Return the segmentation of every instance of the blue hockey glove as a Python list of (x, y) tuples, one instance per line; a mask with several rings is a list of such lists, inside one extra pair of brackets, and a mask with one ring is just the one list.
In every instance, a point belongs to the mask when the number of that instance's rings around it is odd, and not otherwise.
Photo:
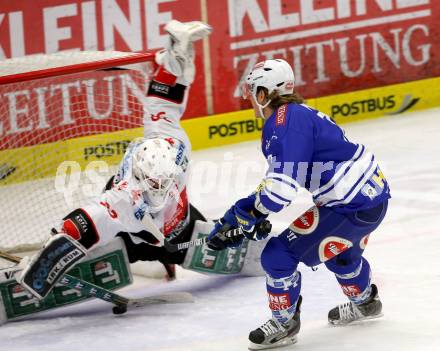
[(260, 216), (256, 217), (253, 213), (250, 213), (239, 208), (240, 207), (235, 207), (235, 216), (242, 233), (247, 239), (257, 241), (265, 239), (269, 235), (271, 228), (270, 222), (266, 220), (266, 216)]
[[(261, 240), (266, 238), (269, 234), (271, 230), (271, 226), (270, 221), (266, 220), (267, 216), (256, 210), (254, 206), (255, 202), (255, 194), (251, 194), (249, 197), (238, 200), (235, 205), (230, 208), (225, 214), (216, 224), (214, 228), (208, 236), (208, 247), (214, 250), (222, 250), (226, 248), (230, 248), (239, 246), (242, 244), (244, 237), (250, 240)], [(239, 229), (234, 231), (233, 229)]]
[(270, 232), (271, 228), (270, 222), (266, 220), (267, 216), (263, 214), (256, 210), (254, 206), (255, 202), (255, 194), (252, 194), (248, 197), (240, 200), (233, 206), (234, 212), (238, 225), (242, 232), (244, 236), (250, 240), (256, 240), (254, 241), (262, 240), (266, 238)]

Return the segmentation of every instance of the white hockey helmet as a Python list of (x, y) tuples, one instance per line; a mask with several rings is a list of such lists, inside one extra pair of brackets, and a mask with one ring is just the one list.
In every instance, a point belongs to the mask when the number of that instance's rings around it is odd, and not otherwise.
[(133, 174), (140, 184), (152, 211), (157, 212), (161, 210), (165, 205), (170, 191), (176, 183), (176, 178), (182, 171), (181, 167), (176, 164), (177, 149), (164, 139), (158, 138), (147, 139), (138, 145), (133, 155)]
[(241, 87), (242, 93), (242, 97), (245, 99), (252, 97), (259, 108), (262, 116), (263, 116), (262, 109), (266, 107), (270, 104), (271, 100), (268, 100), (266, 104), (260, 105), (257, 101), (257, 91), (258, 87), (263, 87), (267, 89), (269, 95), (274, 91), (278, 91), (279, 95), (288, 95), (293, 93), (294, 89), (294, 83), (295, 77), (291, 66), (284, 59), (270, 59), (257, 63), (252, 70), (247, 76)]

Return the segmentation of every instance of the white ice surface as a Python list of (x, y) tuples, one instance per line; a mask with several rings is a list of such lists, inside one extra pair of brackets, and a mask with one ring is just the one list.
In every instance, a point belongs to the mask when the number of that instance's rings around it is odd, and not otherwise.
[[(316, 273), (300, 265), (303, 276), (303, 290), (302, 327), (297, 344), (282, 350), (333, 351), (349, 350), (368, 351), (440, 350), (440, 109), (384, 118), (345, 126), (349, 138), (367, 145), (376, 155), (390, 184), (393, 196), (388, 213), (383, 223), (371, 237), (365, 255), (373, 268), (373, 278), (378, 286), (384, 306), (384, 318), (348, 327), (330, 327), (326, 321), (327, 311), (345, 299), (333, 276), (322, 265)], [(100, 301), (93, 301), (38, 315), (29, 320), (10, 323), (0, 327), (0, 351), (154, 351), (171, 351), (246, 350), (248, 332), (257, 327), (269, 317), (264, 277), (241, 278), (205, 276), (179, 269), (179, 279), (173, 283), (141, 281), (123, 291), (128, 295), (137, 296), (167, 291), (191, 291), (195, 297), (195, 303), (191, 304), (153, 306), (145, 309), (139, 309), (121, 316), (112, 316), (110, 306)], [(264, 165), (257, 141), (194, 153), (192, 195), (197, 206), (209, 217), (219, 216), (234, 200), (250, 191), (258, 184), (264, 170), (237, 175), (237, 167), (245, 161), (258, 160), (258, 165)], [(232, 155), (235, 162), (232, 171), (233, 186), (228, 186), (228, 172), (218, 175), (212, 174), (199, 164), (206, 161), (223, 160), (226, 151), (226, 164)], [(296, 205), (272, 219), (277, 230), (289, 224), (294, 217), (307, 207), (309, 200), (304, 192)], [(194, 192), (197, 187), (203, 190), (202, 194)]]

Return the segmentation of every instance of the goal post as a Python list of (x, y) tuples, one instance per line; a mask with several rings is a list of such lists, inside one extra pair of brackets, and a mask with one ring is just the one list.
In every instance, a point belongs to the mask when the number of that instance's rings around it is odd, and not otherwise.
[(36, 55), (2, 61), (0, 65), (0, 199), (0, 250), (15, 252), (36, 249), (45, 241), (50, 231), (65, 215), (85, 202), (91, 196), (98, 195), (120, 160), (131, 139), (142, 136), (146, 94), (154, 66), (154, 53), (128, 53), (111, 51), (101, 52), (86, 51), (82, 52), (66, 52), (44, 55)]
[(0, 68), (0, 85), (8, 84), (58, 76), (62, 76), (77, 73), (96, 70), (100, 70), (133, 64), (143, 63), (154, 60), (154, 52), (142, 53), (132, 53), (113, 51), (79, 51), (77, 52), (61, 52), (48, 55), (44, 54), (31, 55), (2, 61)]

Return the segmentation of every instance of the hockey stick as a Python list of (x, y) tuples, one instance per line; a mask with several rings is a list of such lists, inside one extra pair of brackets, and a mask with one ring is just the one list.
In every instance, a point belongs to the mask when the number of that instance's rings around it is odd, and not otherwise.
[(164, 246), (167, 251), (172, 253), (192, 247), (196, 246), (200, 246), (204, 245), (207, 241), (207, 237), (203, 237), (205, 238), (201, 238), (181, 243), (174, 244), (167, 240), (164, 241)]
[[(181, 250), (187, 249), (191, 247), (197, 246), (201, 246), (207, 243), (208, 242), (208, 238), (207, 237), (203, 237), (185, 242), (173, 244), (168, 240), (164, 240), (164, 246), (167, 251), (172, 253)], [(223, 235), (227, 238), (231, 238), (240, 236), (244, 236), (243, 232), (242, 232), (241, 228), (238, 228), (223, 232)]]
[(164, 236), (156, 226), (153, 221), (149, 214), (145, 214), (142, 220), (142, 222), (145, 226), (148, 232), (149, 232), (158, 240), (160, 244), (164, 246), (167, 251), (172, 253), (181, 250), (186, 249), (193, 246), (200, 246), (205, 244), (207, 239), (205, 238), (193, 240), (186, 242), (177, 244), (173, 244), (168, 240), (165, 239)]
[(156, 226), (153, 221), (149, 214), (145, 214), (142, 220), (142, 224), (146, 227), (146, 230), (152, 234), (159, 242), (160, 244), (164, 246), (167, 251), (172, 253), (181, 250), (186, 249), (193, 246), (200, 246), (205, 244), (207, 239), (205, 238), (197, 239), (182, 243), (177, 244), (173, 244), (168, 240), (164, 239), (164, 236)]
[[(114, 314), (121, 314), (126, 312), (129, 308), (134, 307), (138, 308), (153, 304), (163, 304), (178, 303), (193, 302), (193, 297), (190, 293), (184, 292), (178, 292), (160, 295), (137, 298), (129, 298), (116, 293), (68, 274), (65, 274), (58, 283), (81, 292), (88, 296), (91, 296), (114, 304), (113, 311)], [(21, 261), (22, 258), (0, 251), (0, 257), (17, 264)]]
[(162, 232), (158, 229), (149, 213), (145, 213), (141, 221), (143, 225), (147, 228), (147, 231), (151, 233), (159, 242), (162, 245), (164, 245), (164, 236)]

